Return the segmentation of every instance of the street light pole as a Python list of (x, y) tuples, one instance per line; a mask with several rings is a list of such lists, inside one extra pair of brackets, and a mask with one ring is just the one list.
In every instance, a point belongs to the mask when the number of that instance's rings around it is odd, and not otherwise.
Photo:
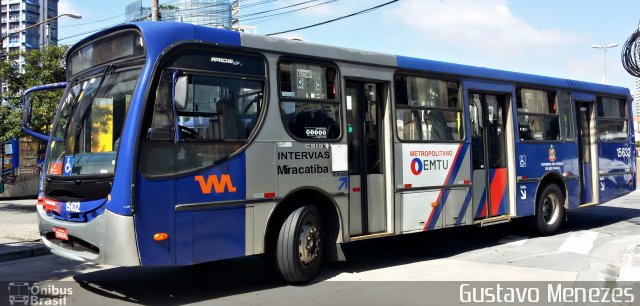
[(62, 17), (67, 16), (74, 19), (80, 19), (83, 17), (81, 16), (67, 13), (49, 18), (45, 20), (24, 28), (24, 29), (19, 30), (9, 33), (9, 28), (7, 28), (7, 34), (4, 36), (0, 36), (0, 52), (2, 55), (2, 59), (4, 59), (5, 54), (4, 49), (3, 42), (4, 44), (4, 39), (6, 39), (13, 35), (28, 31), (29, 30), (39, 26), (43, 24), (46, 24), (52, 21)]
[(603, 49), (604, 51), (604, 83), (606, 86), (607, 82), (607, 49), (616, 47), (619, 45), (616, 43), (610, 43), (612, 44), (604, 45), (592, 45), (592, 48), (597, 49)]

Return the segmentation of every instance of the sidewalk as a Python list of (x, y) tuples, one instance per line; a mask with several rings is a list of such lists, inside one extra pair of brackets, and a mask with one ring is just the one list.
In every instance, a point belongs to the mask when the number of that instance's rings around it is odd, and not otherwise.
[(49, 254), (49, 250), (42, 244), (38, 230), (35, 199), (29, 199), (27, 200), (4, 200), (0, 201), (0, 262), (7, 261), (29, 257)]

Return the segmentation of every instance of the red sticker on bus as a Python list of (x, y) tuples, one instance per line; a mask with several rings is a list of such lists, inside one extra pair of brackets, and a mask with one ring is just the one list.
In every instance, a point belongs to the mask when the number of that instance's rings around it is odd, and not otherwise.
[(54, 227), (55, 238), (67, 241), (69, 240), (68, 234), (68, 230), (67, 229)]
[(50, 165), (48, 174), (55, 175), (61, 175), (62, 173), (62, 163), (58, 162), (52, 162)]

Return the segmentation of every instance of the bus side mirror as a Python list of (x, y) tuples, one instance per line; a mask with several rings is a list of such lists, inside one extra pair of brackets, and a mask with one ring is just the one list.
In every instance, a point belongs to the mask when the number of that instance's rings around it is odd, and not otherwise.
[[(25, 91), (21, 97), (22, 111), (22, 130), (26, 133), (42, 141), (48, 142), (50, 137), (40, 132), (34, 131), (44, 127), (39, 127), (32, 124), (33, 99), (33, 94), (39, 92), (55, 91), (58, 90), (63, 89), (67, 86), (67, 82), (63, 82), (59, 83), (56, 83), (32, 87)], [(56, 100), (60, 100), (61, 97), (56, 96)], [(50, 133), (47, 130), (46, 133)], [(50, 115), (53, 117), (53, 114)]]
[(22, 109), (22, 118), (23, 126), (26, 128), (31, 129), (30, 121), (31, 123), (32, 104), (33, 98), (29, 96), (25, 100)]
[(184, 75), (181, 75), (174, 78), (173, 91), (173, 100), (176, 110), (182, 110), (186, 109), (187, 103), (188, 76)]

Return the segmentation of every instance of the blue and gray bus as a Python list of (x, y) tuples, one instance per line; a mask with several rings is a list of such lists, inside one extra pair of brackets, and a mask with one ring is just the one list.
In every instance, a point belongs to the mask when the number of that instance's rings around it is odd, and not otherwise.
[(635, 151), (629, 92), (626, 88), (321, 45), (172, 22), (146, 22), (116, 26), (85, 38), (70, 49), (66, 57), (68, 82), (49, 137), (38, 202), (39, 228), (44, 243), (56, 254), (69, 258), (123, 266), (180, 266), (257, 254), (271, 254), (281, 277), (290, 282), (304, 282), (315, 276), (323, 260), (344, 260), (340, 245), (352, 241), (468, 225), (485, 226), (524, 218), (539, 235), (553, 234), (565, 220), (567, 211), (604, 203), (635, 190)]

